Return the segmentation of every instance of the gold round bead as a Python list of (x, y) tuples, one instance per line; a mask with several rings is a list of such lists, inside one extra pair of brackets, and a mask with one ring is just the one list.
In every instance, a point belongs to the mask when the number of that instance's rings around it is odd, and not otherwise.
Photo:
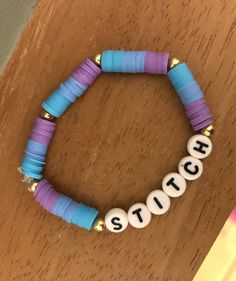
[(168, 69), (170, 70), (175, 67), (179, 64), (181, 63), (179, 59), (175, 58), (171, 58), (168, 63)]
[(101, 64), (101, 54), (98, 54), (94, 56), (93, 60), (100, 68)]
[(97, 232), (102, 232), (105, 228), (105, 223), (104, 219), (100, 218), (98, 218), (95, 222), (93, 226), (93, 230), (95, 230)]
[(46, 111), (42, 111), (40, 115), (40, 117), (46, 120), (53, 122), (55, 121), (56, 117), (52, 115)]
[(201, 133), (206, 136), (209, 137), (213, 134), (214, 130), (214, 128), (213, 124), (210, 124), (210, 125), (201, 130)]
[(30, 185), (28, 188), (29, 191), (34, 193), (39, 182), (36, 180), (34, 180)]

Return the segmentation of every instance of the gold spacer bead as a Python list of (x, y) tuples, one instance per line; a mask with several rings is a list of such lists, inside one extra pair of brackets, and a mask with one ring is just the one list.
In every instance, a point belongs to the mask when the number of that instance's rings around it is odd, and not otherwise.
[(39, 182), (40, 181), (34, 180), (30, 185), (28, 188), (29, 191), (34, 193)]
[(201, 130), (201, 133), (206, 136), (209, 137), (213, 134), (214, 130), (214, 128), (213, 124), (210, 124), (210, 125)]
[(175, 58), (171, 58), (168, 63), (168, 70), (170, 70), (175, 67), (179, 64), (181, 63), (179, 59)]
[(95, 230), (97, 232), (102, 232), (105, 228), (105, 223), (104, 219), (100, 218), (98, 218), (95, 222), (93, 226), (93, 230)]
[(42, 111), (40, 115), (40, 117), (46, 120), (53, 122), (55, 121), (56, 117), (52, 115), (46, 111)]
[(98, 54), (94, 56), (93, 60), (97, 65), (98, 66), (100, 67), (101, 65), (101, 54)]

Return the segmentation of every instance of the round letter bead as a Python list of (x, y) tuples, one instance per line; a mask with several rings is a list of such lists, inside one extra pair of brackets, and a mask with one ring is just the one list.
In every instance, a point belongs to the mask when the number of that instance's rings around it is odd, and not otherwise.
[(187, 156), (180, 160), (178, 167), (178, 170), (182, 177), (183, 176), (185, 179), (190, 180), (194, 180), (200, 177), (203, 171), (203, 163), (198, 159), (194, 157), (190, 156)]
[(153, 190), (147, 197), (146, 202), (147, 206), (151, 213), (155, 214), (156, 215), (161, 215), (167, 212), (170, 207), (170, 198), (161, 190)]
[(186, 180), (178, 173), (172, 172), (174, 173), (170, 173), (165, 176), (162, 182), (162, 188), (163, 190), (168, 196), (173, 197), (178, 197), (182, 195), (185, 192), (186, 188)]
[(211, 153), (212, 149), (212, 144), (211, 140), (207, 137), (201, 134), (196, 134), (189, 139), (187, 145), (187, 149), (190, 155), (196, 158), (201, 159), (205, 158)]
[(128, 213), (128, 220), (131, 225), (136, 228), (142, 228), (146, 226), (150, 223), (151, 219), (151, 214), (146, 205), (142, 203), (136, 203), (129, 208)]
[(106, 227), (109, 231), (117, 233), (122, 231), (125, 230), (128, 225), (128, 217), (126, 213), (123, 209), (117, 208), (113, 208), (106, 214), (105, 219), (105, 223)]

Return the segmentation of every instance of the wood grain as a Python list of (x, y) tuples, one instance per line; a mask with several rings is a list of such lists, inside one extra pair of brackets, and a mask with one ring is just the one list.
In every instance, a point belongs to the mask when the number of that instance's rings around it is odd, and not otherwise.
[[(1, 78), (0, 115), (0, 177), (1, 181), (0, 198), (0, 280), (51, 280), (96, 280), (126, 280), (191, 281), (195, 273), (203, 260), (236, 201), (235, 146), (236, 138), (235, 117), (235, 80), (236, 76), (235, 57), (235, 17), (236, 1), (211, 0), (207, 1), (190, 0), (154, 1), (84, 1), (62, 0), (52, 1), (42, 0), (21, 39)], [(70, 225), (42, 210), (27, 190), (17, 171), (31, 127), (43, 101), (73, 70), (84, 58), (108, 48), (121, 49), (167, 50), (182, 60), (187, 62), (205, 93), (209, 105), (214, 115), (216, 132), (213, 138), (214, 153), (204, 161), (204, 175), (189, 185), (184, 197), (172, 201), (171, 210), (166, 216), (155, 217), (147, 228), (140, 230), (129, 228), (121, 236), (106, 232), (102, 234), (90, 233)], [(77, 199), (99, 208), (103, 214), (112, 207), (117, 206), (127, 209), (133, 202), (144, 201), (149, 191), (160, 186), (162, 178), (169, 172), (175, 170), (178, 162), (186, 153), (186, 141), (193, 133), (180, 103), (167, 78), (148, 75), (103, 74), (89, 90), (58, 122), (58, 128), (49, 152), (45, 175), (59, 190)]]

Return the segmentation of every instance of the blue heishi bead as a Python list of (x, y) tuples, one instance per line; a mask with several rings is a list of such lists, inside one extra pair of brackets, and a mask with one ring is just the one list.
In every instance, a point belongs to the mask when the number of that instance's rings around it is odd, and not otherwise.
[(186, 105), (190, 104), (195, 101), (204, 97), (204, 95), (199, 86), (197, 82), (195, 81), (191, 83), (184, 86), (178, 90), (178, 94), (183, 104)]
[(42, 166), (46, 163), (30, 158), (26, 156), (25, 155), (22, 161), (23, 164), (24, 162), (26, 164), (27, 163), (37, 166)]
[(122, 62), (124, 51), (118, 50), (120, 51), (114, 51), (113, 54), (113, 71), (116, 72), (121, 72), (122, 70)]
[(102, 53), (101, 60), (101, 67), (104, 72), (118, 72), (133, 73), (137, 73), (144, 72), (145, 58), (145, 56), (146, 52), (142, 51), (128, 51), (118, 50), (114, 51), (110, 50), (106, 50)]
[(26, 147), (27, 152), (41, 156), (44, 156), (46, 154), (47, 150), (47, 146), (43, 144), (37, 142), (29, 139), (27, 145), (27, 149)]
[(77, 86), (83, 90), (84, 91), (88, 88), (77, 81), (77, 80), (72, 77), (71, 76), (68, 80), (69, 82), (69, 80), (74, 83), (77, 85), (75, 86)]
[(138, 72), (144, 72), (144, 66), (145, 52), (143, 51), (138, 51), (140, 52), (136, 52), (136, 57), (135, 62), (136, 60), (136, 64), (135, 68), (136, 67), (135, 71)]
[(59, 199), (58, 199), (53, 207), (52, 212), (53, 214), (58, 216), (62, 218), (63, 218), (65, 211), (68, 207), (72, 201), (72, 199), (64, 195), (60, 194), (60, 195)]
[(60, 93), (72, 103), (75, 102), (76, 98), (77, 98), (75, 94), (68, 88), (63, 84), (62, 83), (59, 87), (59, 89)]
[(76, 209), (76, 205), (75, 203), (77, 202), (73, 201), (72, 201), (66, 210), (64, 214), (63, 219), (69, 223), (73, 222), (72, 221), (72, 218)]
[(167, 75), (177, 92), (178, 90), (178, 89), (194, 81), (194, 79), (191, 72), (185, 63), (181, 63), (183, 64), (180, 64), (175, 67), (168, 72)]
[(25, 170), (25, 171), (29, 171), (40, 174), (42, 172), (43, 168), (43, 166), (39, 166), (23, 161), (22, 164), (21, 168)]
[(131, 52), (127, 51), (126, 50), (123, 62), (123, 69), (122, 67), (123, 71), (124, 72), (130, 72), (130, 53)]
[(86, 89), (85, 87), (81, 85), (80, 87), (79, 83), (72, 77), (71, 77), (66, 81), (65, 81), (64, 85), (75, 95), (78, 97), (82, 95)]
[(109, 50), (104, 50), (106, 51), (103, 51), (101, 58), (101, 67), (104, 72), (112, 72), (113, 70), (113, 51)]
[(95, 221), (98, 216), (99, 212), (97, 209), (89, 207), (81, 203), (72, 202), (76, 205), (75, 206), (74, 213), (72, 217), (72, 221), (71, 222), (76, 225), (84, 228), (90, 230), (92, 227)]
[(204, 97), (204, 95), (197, 82), (195, 81), (193, 76), (186, 64), (183, 63), (178, 65), (172, 69), (167, 73), (167, 75), (175, 89), (180, 98), (182, 102), (185, 106), (191, 104), (191, 103), (200, 99)]
[(45, 110), (51, 114), (56, 117), (60, 117), (67, 109), (70, 106), (71, 102), (61, 94), (59, 90), (56, 90), (42, 105), (42, 106)]
[(135, 57), (136, 59), (135, 55), (136, 57), (136, 52), (132, 51), (134, 52), (130, 51), (129, 54), (129, 72), (131, 73), (135, 73), (136, 71), (136, 67), (135, 69), (136, 64)]
[(41, 174), (35, 173), (29, 170), (24, 170), (22, 167), (22, 174), (28, 177), (32, 177), (31, 178), (39, 180), (42, 179), (43, 176)]
[(31, 153), (27, 151), (26, 150), (25, 157), (29, 158), (33, 160), (36, 160), (40, 162), (44, 162), (45, 161), (45, 157), (43, 156), (41, 156), (34, 154)]

